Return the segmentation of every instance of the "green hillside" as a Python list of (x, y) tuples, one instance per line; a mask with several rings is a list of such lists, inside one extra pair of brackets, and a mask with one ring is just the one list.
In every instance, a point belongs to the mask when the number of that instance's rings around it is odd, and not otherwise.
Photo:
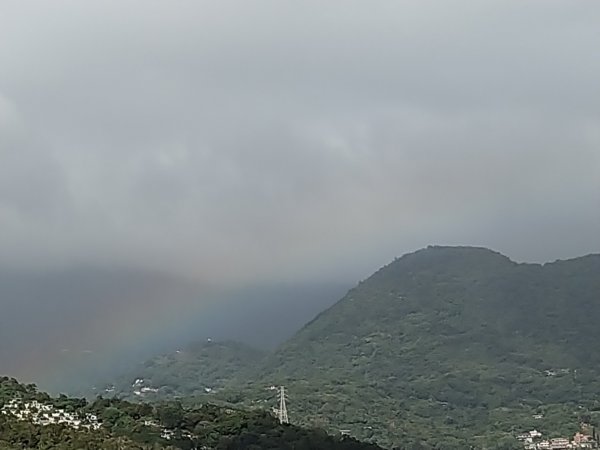
[(323, 431), (282, 424), (267, 412), (251, 412), (206, 404), (185, 409), (178, 401), (153, 404), (128, 402), (116, 399), (97, 399), (89, 404), (85, 399), (69, 398), (65, 396), (53, 397), (38, 391), (34, 385), (22, 385), (13, 379), (0, 377), (0, 450), (32, 449), (57, 450), (143, 450), (174, 449), (235, 450), (243, 449), (256, 450), (268, 449), (295, 450), (378, 450), (376, 446), (359, 442), (349, 437), (328, 435)]
[[(549, 437), (571, 435), (584, 423), (597, 424), (600, 418), (600, 354), (594, 350), (600, 334), (600, 254), (546, 264), (517, 264), (501, 254), (482, 248), (462, 247), (430, 247), (397, 259), (351, 290), (339, 302), (316, 317), (275, 352), (222, 378), (223, 390), (209, 394), (197, 393), (197, 402), (206, 399), (260, 408), (275, 405), (269, 386), (285, 385), (290, 395), (290, 420), (301, 425), (323, 427), (331, 431), (348, 430), (356, 438), (409, 449), (523, 448), (514, 438), (520, 432), (537, 428)], [(218, 358), (209, 364), (218, 365)]]
[[(575, 432), (580, 416), (585, 420), (596, 420), (598, 405), (600, 354), (594, 350), (600, 334), (600, 257), (596, 255), (542, 265), (514, 263), (500, 254), (480, 248), (431, 247), (395, 260), (350, 291), (342, 300), (309, 323), (269, 358), (261, 373), (263, 383), (283, 383), (298, 400), (303, 422), (348, 428), (362, 438), (374, 437), (386, 445), (404, 442), (442, 444), (447, 448), (462, 448), (504, 440), (508, 443), (516, 430), (538, 427), (557, 434)], [(537, 413), (544, 414), (546, 419), (532, 419)]]
[(264, 358), (265, 354), (261, 351), (240, 343), (231, 341), (215, 342), (210, 340), (203, 342), (196, 342), (179, 350), (152, 358), (139, 365), (123, 376), (119, 377), (113, 385), (106, 386), (99, 394), (111, 396), (117, 395), (121, 398), (152, 400), (185, 397), (207, 393), (214, 394), (219, 392), (226, 384), (243, 379), (246, 372), (255, 366)]

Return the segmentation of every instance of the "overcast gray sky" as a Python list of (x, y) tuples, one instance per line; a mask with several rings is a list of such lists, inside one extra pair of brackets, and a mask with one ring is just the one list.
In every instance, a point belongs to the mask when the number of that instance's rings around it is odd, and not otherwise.
[(543, 261), (600, 251), (600, 2), (571, 0), (343, 1), (143, 1), (37, 1), (0, 3), (0, 265), (7, 267), (50, 267), (89, 264), (149, 267), (220, 284), (279, 280), (363, 277), (395, 256), (432, 243), (487, 245), (518, 260)]

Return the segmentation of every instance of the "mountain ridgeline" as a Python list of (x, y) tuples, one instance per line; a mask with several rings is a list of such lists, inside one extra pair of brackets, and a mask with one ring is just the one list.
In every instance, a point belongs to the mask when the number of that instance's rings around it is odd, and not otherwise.
[[(536, 428), (550, 435), (575, 432), (581, 422), (597, 424), (600, 418), (600, 353), (594, 349), (600, 337), (600, 254), (544, 264), (517, 264), (501, 254), (483, 248), (463, 247), (429, 247), (395, 260), (349, 291), (338, 303), (320, 314), (274, 352), (238, 368), (227, 380), (221, 379), (223, 390), (197, 395), (194, 401), (203, 401), (208, 394), (214, 400), (264, 408), (273, 399), (266, 386), (285, 385), (290, 395), (290, 419), (297, 424), (324, 427), (332, 431), (347, 430), (355, 437), (401, 448), (520, 448), (514, 437), (519, 431)], [(218, 366), (218, 359), (209, 362)]]
[(600, 353), (590, 350), (596, 338), (600, 337), (600, 255), (543, 265), (517, 264), (502, 255), (483, 249), (465, 248), (430, 248), (399, 259), (382, 269), (350, 291), (341, 301), (309, 323), (271, 357), (267, 369), (285, 379), (292, 373), (302, 376), (318, 368), (347, 366), (363, 373), (365, 382), (369, 380), (374, 369), (380, 379), (384, 374), (391, 382), (419, 375), (424, 366), (448, 374), (467, 365), (513, 363), (539, 371), (568, 367), (595, 368), (600, 361)]

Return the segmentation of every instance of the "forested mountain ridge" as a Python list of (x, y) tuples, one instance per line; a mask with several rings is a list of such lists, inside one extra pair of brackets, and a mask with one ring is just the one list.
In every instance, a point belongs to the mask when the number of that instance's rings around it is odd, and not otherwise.
[(224, 391), (210, 395), (212, 399), (258, 407), (273, 404), (272, 394), (264, 387), (285, 384), (290, 396), (290, 417), (293, 422), (336, 430), (346, 429), (359, 439), (371, 439), (389, 447), (422, 448), (520, 448), (514, 437), (522, 430), (536, 428), (548, 434), (568, 434), (577, 430), (579, 422), (598, 423), (600, 407), (596, 392), (600, 392), (600, 354), (593, 349), (600, 336), (600, 254), (544, 264), (519, 264), (489, 249), (469, 247), (429, 247), (395, 260), (349, 291), (340, 301), (316, 317), (272, 354), (227, 382)]
[[(282, 383), (300, 391), (306, 423), (329, 423), (334, 416), (337, 425), (353, 429), (361, 438), (375, 437), (382, 443), (398, 445), (401, 440), (435, 443), (444, 442), (445, 448), (474, 444), (471, 436), (497, 436), (492, 439), (509, 438), (511, 428), (544, 425), (531, 419), (533, 412), (573, 405), (573, 411), (595, 409), (600, 354), (593, 351), (593, 344), (600, 336), (600, 254), (546, 264), (518, 264), (499, 254), (483, 248), (461, 247), (431, 247), (397, 259), (348, 292), (344, 298), (310, 322), (268, 359), (260, 375), (264, 383)], [(577, 420), (563, 416), (550, 427), (577, 426)]]
[[(384, 359), (383, 350), (394, 350), (394, 355), (407, 359), (414, 351), (411, 339), (418, 339), (418, 354), (427, 348), (427, 338), (436, 338), (435, 346), (460, 350), (435, 362), (439, 364), (447, 360), (452, 368), (456, 359), (472, 359), (472, 354), (489, 353), (519, 358), (519, 349), (525, 342), (543, 347), (535, 349), (536, 357), (526, 360), (530, 364), (543, 369), (577, 363), (592, 366), (600, 359), (600, 354), (584, 350), (591, 336), (600, 335), (597, 322), (600, 318), (600, 254), (542, 265), (514, 263), (500, 254), (478, 248), (432, 247), (403, 257), (384, 267), (353, 289), (339, 302), (319, 315), (289, 340), (270, 358), (267, 369), (284, 373), (289, 369), (285, 363), (297, 363), (295, 370), (310, 370), (320, 358), (328, 360), (337, 355), (320, 351), (323, 345), (335, 343), (345, 348), (354, 348), (365, 343), (372, 345), (379, 339), (394, 338), (400, 346), (379, 346), (374, 356)], [(311, 360), (301, 362), (294, 358), (298, 348), (311, 355)], [(383, 336), (385, 330), (392, 334)]]

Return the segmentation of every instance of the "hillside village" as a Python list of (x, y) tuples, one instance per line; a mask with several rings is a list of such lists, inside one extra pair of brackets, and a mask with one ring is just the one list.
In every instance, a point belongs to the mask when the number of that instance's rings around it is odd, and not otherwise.
[(560, 450), (583, 449), (599, 449), (598, 441), (595, 438), (595, 430), (592, 435), (586, 433), (578, 432), (570, 439), (563, 437), (553, 438), (547, 439), (543, 437), (542, 433), (536, 430), (532, 430), (517, 436), (517, 439), (523, 443), (525, 450)]
[[(57, 424), (62, 424), (77, 430), (80, 429), (97, 430), (101, 428), (102, 424), (97, 415), (89, 413), (73, 413), (61, 408), (57, 408), (50, 404), (43, 403), (36, 400), (28, 401), (24, 401), (19, 398), (14, 398), (6, 403), (0, 410), (1, 413), (6, 415), (10, 414), (19, 420), (28, 421), (34, 424), (43, 426)], [(160, 429), (160, 437), (167, 440), (171, 440), (175, 435), (175, 431), (161, 426), (156, 420), (144, 420), (144, 426)], [(184, 432), (182, 436), (190, 439), (194, 438), (193, 434)]]
[(39, 402), (35, 400), (28, 402), (18, 398), (14, 398), (7, 403), (0, 410), (2, 414), (10, 414), (21, 420), (26, 420), (38, 425), (63, 424), (76, 429), (85, 428), (95, 430), (99, 429), (101, 425), (96, 415), (88, 413), (81, 416), (77, 414), (66, 411), (61, 408), (56, 408), (52, 405)]

